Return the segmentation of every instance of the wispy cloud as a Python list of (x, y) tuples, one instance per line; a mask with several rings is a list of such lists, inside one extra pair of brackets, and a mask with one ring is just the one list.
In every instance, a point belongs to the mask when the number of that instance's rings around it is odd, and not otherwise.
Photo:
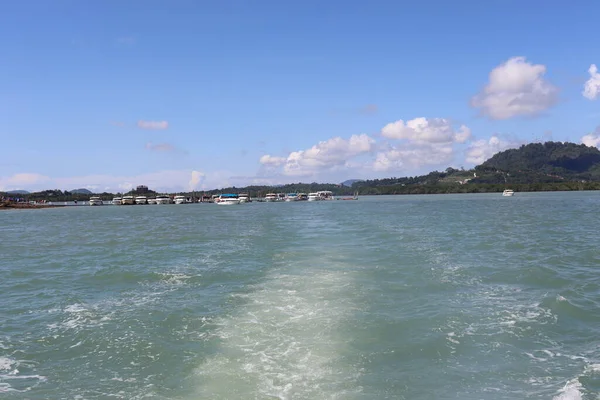
[(174, 146), (168, 143), (161, 143), (155, 144), (151, 142), (148, 142), (145, 147), (147, 150), (159, 152), (173, 152), (177, 150)]
[(333, 116), (340, 116), (359, 115), (368, 116), (377, 114), (379, 111), (379, 107), (375, 104), (368, 104), (359, 107), (343, 108), (339, 108), (333, 109), (329, 112)]
[(358, 109), (358, 113), (364, 115), (372, 115), (376, 114), (379, 110), (378, 111), (378, 106), (375, 104), (368, 104)]
[(124, 46), (132, 46), (136, 44), (137, 42), (137, 38), (133, 36), (123, 36), (116, 39), (117, 44)]
[(168, 129), (169, 123), (166, 121), (151, 121), (139, 120), (137, 124), (138, 127), (142, 129), (157, 130), (163, 130)]

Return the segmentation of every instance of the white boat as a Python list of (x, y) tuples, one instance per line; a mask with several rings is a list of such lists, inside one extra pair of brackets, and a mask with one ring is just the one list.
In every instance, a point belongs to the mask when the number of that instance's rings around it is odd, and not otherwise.
[(502, 194), (502, 196), (508, 197), (513, 196), (514, 196), (514, 191), (510, 189), (505, 189)]
[(96, 196), (91, 196), (89, 200), (89, 205), (93, 206), (102, 205), (103, 205), (103, 203), (100, 197)]
[(249, 194), (244, 193), (240, 193), (242, 194), (239, 194), (240, 203), (244, 203), (251, 202), (251, 200)]
[(287, 193), (285, 197), (285, 201), (288, 202), (298, 201), (299, 200), (298, 195), (297, 193)]
[(223, 205), (229, 205), (240, 204), (239, 194), (220, 194), (215, 201), (216, 204)]
[(112, 200), (112, 204), (115, 205), (122, 205), (122, 198), (120, 197), (114, 197)]
[(147, 201), (147, 197), (145, 196), (138, 196), (136, 197), (135, 198), (135, 203), (139, 205), (144, 204), (148, 204)]
[(148, 198), (147, 200), (148, 204), (157, 204), (156, 199), (157, 198)]
[(333, 192), (329, 191), (319, 191), (318, 194), (321, 198), (321, 200), (335, 200), (335, 196), (334, 198)]
[(268, 193), (265, 197), (265, 201), (268, 202), (274, 202), (278, 201), (278, 195), (274, 193)]
[(321, 201), (322, 199), (319, 193), (317, 192), (313, 192), (308, 194), (308, 201)]
[(169, 196), (165, 195), (159, 195), (157, 196), (156, 197), (156, 204), (172, 204), (172, 200)]
[(186, 197), (182, 195), (176, 195), (174, 198), (174, 203), (177, 204), (185, 204), (187, 201)]
[(308, 195), (305, 193), (298, 193), (297, 197), (297, 201), (307, 201), (308, 199)]
[(120, 204), (127, 205), (131, 205), (135, 204), (135, 200), (134, 196), (130, 195), (128, 195), (122, 197), (122, 203)]

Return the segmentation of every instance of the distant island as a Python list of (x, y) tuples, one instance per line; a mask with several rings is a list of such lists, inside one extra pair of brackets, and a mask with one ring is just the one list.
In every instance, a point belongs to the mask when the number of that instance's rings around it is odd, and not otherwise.
[[(307, 193), (330, 189), (336, 195), (351, 195), (357, 192), (361, 195), (413, 194), (472, 193), (502, 192), (507, 187), (517, 192), (544, 191), (600, 190), (600, 150), (581, 144), (557, 142), (523, 144), (519, 149), (512, 149), (500, 152), (476, 167), (466, 170), (449, 167), (444, 171), (434, 171), (422, 176), (365, 180), (351, 179), (338, 184), (324, 183), (298, 183), (274, 186), (262, 186), (230, 187), (203, 191), (178, 193), (191, 197), (209, 196), (220, 193), (248, 193), (252, 197), (263, 197), (270, 192), (300, 192)], [(78, 189), (70, 191), (49, 190), (33, 193), (18, 191), (0, 193), (0, 197), (10, 198), (16, 195), (25, 198), (29, 201), (77, 201), (88, 200), (92, 192), (86, 189)], [(157, 193), (140, 184), (136, 189), (126, 193), (95, 193), (104, 200), (109, 200), (118, 195), (153, 195)]]

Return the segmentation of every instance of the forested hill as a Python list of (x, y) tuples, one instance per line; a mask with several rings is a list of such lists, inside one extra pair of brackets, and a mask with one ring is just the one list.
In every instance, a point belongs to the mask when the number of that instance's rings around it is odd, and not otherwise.
[(581, 144), (554, 142), (534, 143), (524, 145), (517, 149), (511, 149), (498, 153), (477, 167), (479, 178), (473, 181), (481, 183), (496, 183), (500, 178), (488, 175), (500, 172), (509, 177), (511, 182), (526, 183), (572, 181), (600, 181), (600, 151), (596, 148)]

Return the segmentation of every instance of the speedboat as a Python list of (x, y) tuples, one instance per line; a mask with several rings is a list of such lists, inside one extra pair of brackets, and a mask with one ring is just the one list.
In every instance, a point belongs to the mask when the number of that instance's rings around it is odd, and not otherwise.
[(156, 204), (172, 204), (172, 199), (167, 195), (160, 195), (156, 196)]
[(115, 205), (122, 205), (122, 198), (120, 197), (114, 197), (112, 200), (112, 204)]
[(514, 196), (514, 191), (510, 189), (505, 189), (502, 194), (502, 196), (507, 197)]
[(186, 197), (182, 195), (176, 195), (174, 198), (174, 203), (177, 204), (185, 204), (187, 201)]
[(278, 201), (278, 195), (274, 193), (268, 193), (265, 197), (265, 201), (268, 202), (274, 202)]
[(240, 199), (240, 203), (244, 203), (251, 202), (251, 200), (249, 194), (245, 193), (242, 193), (238, 195), (239, 199)]
[(308, 194), (308, 201), (321, 201), (322, 199), (319, 193), (317, 192), (313, 192)]
[(138, 196), (136, 197), (135, 198), (135, 203), (139, 205), (144, 204), (148, 204), (146, 196)]
[(135, 204), (135, 200), (134, 196), (130, 195), (128, 195), (122, 197), (122, 203), (120, 204), (127, 205), (131, 205)]
[(221, 194), (214, 202), (220, 205), (229, 205), (240, 204), (239, 194)]
[(103, 203), (100, 197), (96, 196), (92, 196), (94, 197), (90, 197), (89, 201), (89, 205), (93, 206), (102, 205), (103, 205)]

